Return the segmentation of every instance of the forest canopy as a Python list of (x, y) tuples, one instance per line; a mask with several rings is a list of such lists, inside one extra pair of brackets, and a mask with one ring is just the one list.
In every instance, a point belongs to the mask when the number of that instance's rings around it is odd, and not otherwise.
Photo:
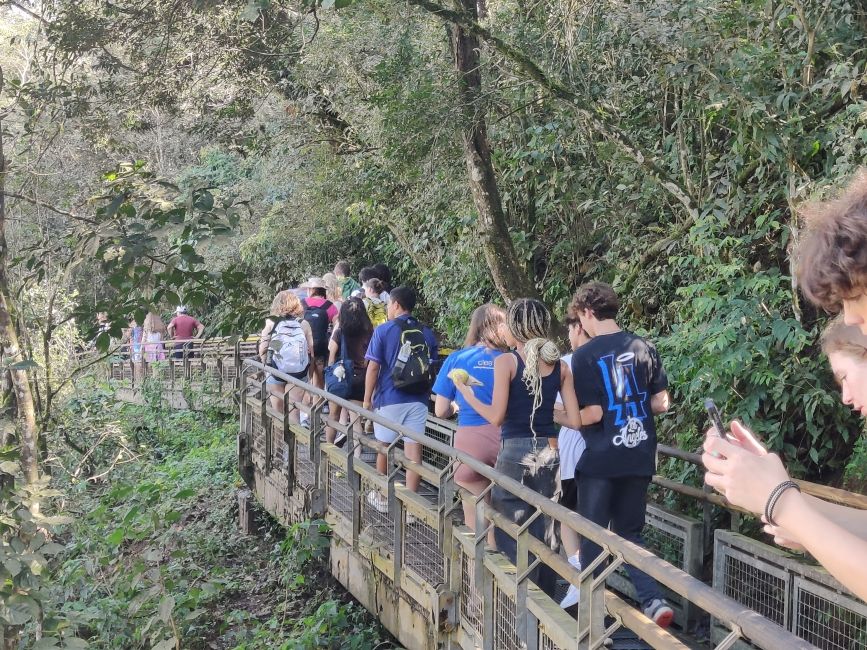
[(53, 399), (70, 389), (74, 349), (95, 336), (95, 313), (107, 310), (116, 336), (128, 315), (171, 311), (182, 301), (208, 324), (207, 335), (255, 331), (274, 293), (347, 258), (356, 270), (374, 261), (387, 263), (400, 281), (419, 287), (426, 319), (452, 344), (461, 341), (471, 309), (484, 302), (539, 296), (560, 315), (578, 284), (591, 279), (610, 281), (623, 297), (623, 324), (655, 340), (672, 383), (675, 408), (660, 424), (670, 442), (694, 449), (704, 423), (702, 397), (712, 396), (728, 416), (744, 418), (806, 478), (837, 483), (861, 457), (857, 424), (840, 405), (816, 341), (826, 316), (803, 303), (792, 278), (792, 247), (802, 229), (796, 206), (840, 187), (866, 160), (867, 108), (863, 95), (867, 14), (854, 2), (651, 0), (642, 2), (365, 0), (112, 0), (0, 1), (0, 118), (2, 122), (0, 332), (18, 406), (32, 393), (33, 413), (19, 420), (17, 434), (35, 458), (38, 433), (54, 426)]

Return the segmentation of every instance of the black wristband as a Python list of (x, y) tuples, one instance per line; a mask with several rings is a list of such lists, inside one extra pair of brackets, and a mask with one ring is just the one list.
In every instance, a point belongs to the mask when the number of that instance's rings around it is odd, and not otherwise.
[(801, 491), (799, 485), (790, 479), (779, 483), (771, 492), (766, 503), (765, 510), (765, 518), (768, 524), (772, 525), (776, 525), (773, 519), (773, 513), (776, 506), (783, 493), (792, 487), (799, 492)]

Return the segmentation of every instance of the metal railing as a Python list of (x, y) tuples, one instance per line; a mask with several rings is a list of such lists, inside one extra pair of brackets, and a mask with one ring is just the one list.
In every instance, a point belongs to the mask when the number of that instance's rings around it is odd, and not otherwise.
[[(436, 644), (448, 639), (461, 647), (506, 648), (519, 647), (600, 648), (623, 626), (654, 648), (684, 648), (684, 644), (606, 588), (606, 577), (624, 563), (632, 564), (722, 623), (729, 630), (716, 646), (724, 650), (743, 638), (759, 648), (813, 648), (808, 642), (638, 546), (589, 521), (440, 440), (413, 431), (254, 361), (246, 360), (241, 373), (241, 431), (239, 437), (240, 471), (271, 513), (286, 521), (305, 516), (326, 516), (333, 524), (335, 542), (344, 544), (397, 593), (405, 595), (425, 610), (434, 630), (425, 637)], [(598, 559), (580, 573), (528, 530), (529, 523), (520, 527), (489, 506), (484, 498), (459, 493), (451, 477), (461, 462), (536, 509), (534, 517), (546, 517), (599, 544), (603, 550)], [(530, 578), (534, 569), (544, 565), (582, 590), (577, 621), (566, 615)], [(446, 461), (442, 467), (408, 460), (396, 442), (385, 446), (364, 433), (363, 422), (377, 422), (414, 441)], [(486, 519), (517, 541), (517, 561), (514, 567), (502, 555), (486, 548)], [(270, 407), (266, 375), (305, 390), (306, 401), (281, 396), (283, 413)], [(474, 500), (477, 530), (469, 531), (454, 517), (463, 497)], [(364, 448), (386, 454), (387, 473), (383, 476), (356, 454)], [(345, 433), (348, 440), (343, 450), (322, 440), (325, 424)], [(406, 489), (402, 478), (408, 470), (421, 475), (425, 489), (416, 494)], [(349, 413), (349, 422), (342, 424), (322, 414), (324, 405), (329, 402)], [(367, 502), (367, 494), (374, 489), (387, 496), (387, 513), (381, 513)], [(310, 419), (309, 431), (291, 422), (293, 411), (306, 412)], [(408, 634), (398, 626), (394, 632), (410, 646)]]
[[(452, 449), (453, 423), (430, 417), (425, 438), (407, 431), (406, 437), (423, 442), (422, 464), (411, 463), (403, 454), (399, 444), (384, 446), (360, 431), (362, 421), (377, 421), (403, 434), (401, 428), (256, 362), (243, 363), (256, 355), (256, 340), (213, 339), (185, 342), (176, 359), (167, 348), (165, 361), (150, 362), (144, 352), (136, 358), (131, 345), (119, 346), (109, 361), (110, 376), (135, 390), (142, 387), (146, 378), (158, 379), (169, 395), (193, 386), (210, 395), (211, 402), (241, 400), (242, 422), (239, 449), (240, 470), (267, 510), (284, 522), (310, 515), (326, 516), (335, 526), (335, 538), (349, 540), (354, 551), (365, 549), (380, 570), (385, 563), (391, 566), (390, 585), (402, 593), (407, 590), (403, 576), (412, 575), (435, 592), (436, 588), (454, 594), (451, 637), (460, 647), (512, 647), (506, 642), (490, 645), (483, 640), (507, 638), (541, 648), (573, 647), (578, 636), (592, 647), (615, 631), (601, 629), (605, 614), (614, 614), (616, 624), (631, 628), (654, 647), (679, 647), (675, 638), (662, 632), (613, 593), (583, 599), (578, 627), (526, 578), (537, 563), (551, 567), (567, 584), (582, 584), (585, 593), (604, 592), (603, 580), (584, 572), (579, 580), (570, 566), (541, 543), (475, 498), (479, 521), (492, 520), (519, 542), (519, 569), (483, 549), (484, 530), (468, 531), (452, 516), (460, 504), (452, 477), (456, 464), (463, 461), (487, 477), (494, 470)], [(603, 562), (612, 557), (616, 565), (628, 561), (659, 580), (673, 595), (677, 620), (682, 626), (703, 609), (714, 617), (713, 638), (723, 647), (749, 647), (737, 638), (748, 637), (753, 647), (811, 647), (808, 641), (822, 648), (867, 648), (864, 636), (850, 631), (859, 625), (864, 606), (818, 569), (810, 575), (817, 590), (826, 590), (821, 601), (799, 582), (790, 579), (784, 592), (775, 591), (773, 597), (785, 599), (782, 625), (803, 638), (792, 646), (770, 637), (753, 638), (756, 632), (706, 606), (709, 596), (666, 579), (650, 568), (603, 537)], [(701, 560), (713, 550), (712, 507), (730, 509), (735, 527), (740, 513), (721, 496), (656, 475), (655, 485), (699, 501), (703, 523), (652, 507), (648, 511), (647, 546), (695, 576), (703, 576)], [(310, 403), (287, 400), (285, 411), (300, 410), (310, 414), (313, 432), (299, 427), (268, 406), (267, 388), (251, 375), (268, 372), (304, 389)], [(736, 562), (721, 563), (718, 558), (714, 565), (714, 584), (745, 611), (755, 608), (762, 584), (737, 589)], [(867, 507), (867, 497), (802, 481), (803, 491), (835, 502), (860, 507)], [(539, 512), (599, 542), (568, 518), (578, 516), (533, 493), (546, 504)], [(320, 441), (325, 424), (348, 435), (347, 451)], [(371, 509), (363, 495), (375, 488), (388, 496), (388, 516)], [(660, 444), (659, 455), (700, 465), (700, 455)], [(350, 415), (350, 424), (335, 422), (321, 412), (326, 400), (345, 408)], [(406, 470), (416, 471), (424, 478), (419, 496), (404, 489), (402, 481)], [(388, 455), (389, 476), (379, 476), (370, 464), (377, 450)], [(630, 586), (608, 567), (605, 574), (620, 592), (631, 595)], [(738, 543), (758, 558), (762, 544), (743, 537)], [(418, 523), (406, 525), (406, 512), (412, 513)], [(511, 577), (504, 582), (496, 577), (504, 572)], [(429, 615), (435, 618), (436, 604), (429, 606)], [(482, 600), (477, 585), (488, 591)], [(813, 612), (797, 614), (802, 605)], [(793, 567), (804, 563), (793, 557)]]

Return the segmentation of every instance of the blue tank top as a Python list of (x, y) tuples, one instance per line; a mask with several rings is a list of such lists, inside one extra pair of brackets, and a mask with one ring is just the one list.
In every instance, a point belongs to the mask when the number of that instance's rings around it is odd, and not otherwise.
[[(522, 379), (525, 363), (519, 354), (513, 352), (517, 365), (516, 373), (511, 381), (505, 419), (502, 425), (501, 434), (501, 439), (533, 437), (533, 432), (530, 426), (530, 420), (533, 404), (533, 399)], [(561, 385), (561, 372), (559, 362), (551, 373), (541, 379), (542, 401), (533, 418), (533, 427), (538, 437), (557, 437), (557, 429), (553, 417), (554, 404)]]

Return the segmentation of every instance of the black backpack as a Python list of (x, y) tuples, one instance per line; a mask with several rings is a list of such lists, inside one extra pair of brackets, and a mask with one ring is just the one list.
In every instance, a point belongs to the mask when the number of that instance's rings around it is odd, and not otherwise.
[(332, 304), (328, 299), (321, 306), (317, 307), (309, 306), (305, 298), (302, 302), (304, 309), (304, 318), (309, 324), (311, 328), (314, 345), (314, 356), (318, 358), (328, 356), (329, 326), (328, 311)]
[(425, 393), (430, 391), (431, 385), (431, 368), (430, 351), (423, 330), (423, 326), (416, 319), (397, 319), (395, 322), (401, 331), (398, 352), (392, 372), (392, 380), (395, 388), (408, 393)]

